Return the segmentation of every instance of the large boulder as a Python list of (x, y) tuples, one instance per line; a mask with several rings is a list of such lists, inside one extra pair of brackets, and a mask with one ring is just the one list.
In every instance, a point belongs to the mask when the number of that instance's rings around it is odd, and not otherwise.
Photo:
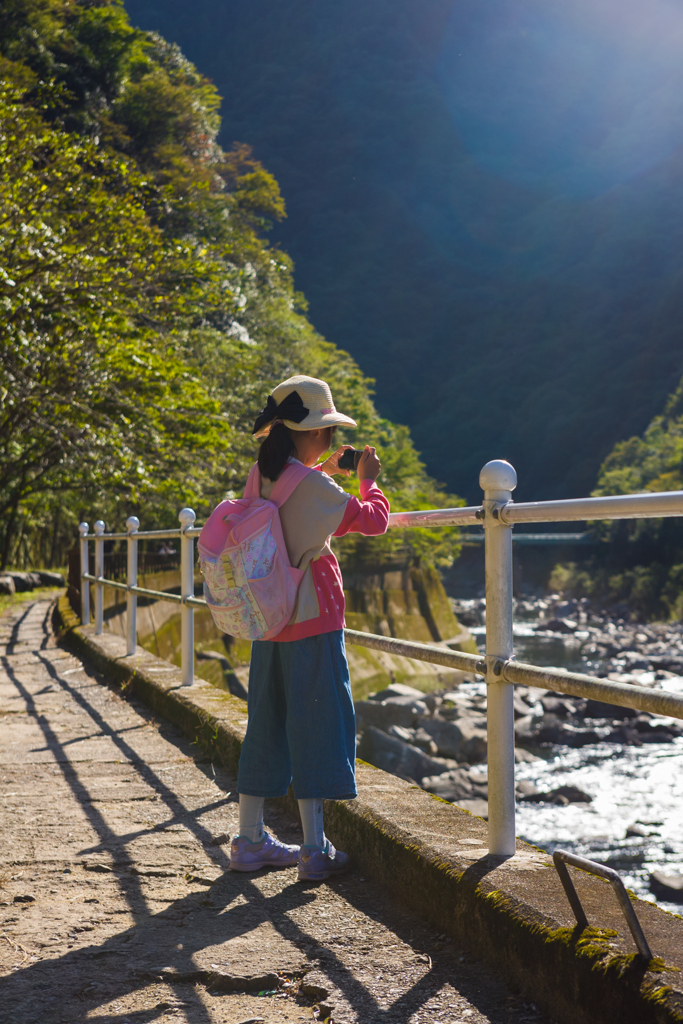
[(554, 714), (545, 714), (539, 717), (529, 716), (518, 719), (515, 723), (515, 739), (518, 746), (526, 743), (534, 745), (541, 744), (565, 745), (577, 748), (601, 742), (607, 735), (609, 731), (605, 729), (601, 730), (581, 728), (575, 726)]
[(437, 718), (422, 721), (421, 726), (435, 741), (440, 756), (470, 763), (476, 763), (486, 759), (487, 747), (486, 720), (480, 717), (462, 717), (450, 722)]
[(468, 769), (459, 768), (443, 774), (422, 778), (422, 788), (431, 793), (449, 802), (457, 803), (460, 799), (475, 799), (475, 790), (469, 777)]
[(369, 726), (363, 733), (357, 752), (359, 758), (376, 767), (405, 779), (418, 782), (426, 776), (432, 776), (440, 773), (443, 766), (426, 755), (418, 748), (373, 726)]
[(13, 595), (16, 590), (15, 583), (11, 575), (0, 575), (0, 594), (5, 595)]
[(40, 586), (41, 582), (38, 573), (30, 572), (25, 572), (11, 571), (7, 573), (13, 580), (16, 592), (20, 593), (24, 592), (28, 592)]
[(570, 785), (563, 785), (549, 791), (543, 792), (539, 790), (533, 791), (530, 786), (525, 793), (521, 783), (517, 791), (522, 802), (533, 803), (550, 803), (562, 806), (572, 803), (592, 803), (592, 797), (577, 787)]
[(592, 699), (587, 699), (583, 716), (591, 719), (595, 718), (602, 719), (621, 720), (638, 717), (639, 712), (635, 709), (603, 702)]
[(34, 573), (39, 577), (40, 583), (43, 587), (61, 587), (65, 585), (65, 581), (63, 576), (61, 573), (44, 570), (38, 570)]
[(541, 621), (536, 628), (539, 631), (544, 631), (557, 633), (570, 634), (574, 633), (579, 627), (579, 623), (573, 620), (564, 618), (551, 618), (553, 619)]
[(375, 701), (384, 701), (392, 698), (401, 697), (405, 697), (419, 700), (424, 696), (422, 691), (407, 685), (398, 683), (394, 683), (377, 693), (371, 695), (369, 699)]
[(650, 888), (657, 898), (670, 902), (683, 903), (683, 874), (667, 874), (661, 871), (655, 871), (650, 874)]
[(355, 706), (358, 732), (360, 732), (371, 726), (379, 728), (385, 731), (391, 726), (395, 725), (407, 728), (414, 728), (422, 717), (428, 714), (427, 705), (422, 701), (409, 698), (395, 698), (388, 701), (356, 701)]

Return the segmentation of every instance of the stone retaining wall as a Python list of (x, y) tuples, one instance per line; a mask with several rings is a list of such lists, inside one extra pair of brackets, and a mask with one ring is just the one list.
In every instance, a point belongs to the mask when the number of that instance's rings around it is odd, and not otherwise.
[[(385, 886), (441, 930), (491, 964), (513, 989), (522, 993), (561, 1024), (659, 1024), (683, 1021), (683, 920), (634, 897), (638, 915), (655, 957), (648, 965), (639, 959), (609, 884), (578, 870), (572, 877), (592, 927), (578, 931), (550, 857), (518, 839), (516, 857), (506, 860), (487, 856), (487, 828), (485, 822), (361, 761), (358, 766), (359, 798), (352, 802), (331, 801), (326, 804), (326, 830), (334, 843), (349, 853), (364, 875)], [(124, 640), (111, 633), (95, 637), (91, 627), (80, 627), (65, 597), (56, 608), (56, 623), (66, 645), (177, 726), (230, 770), (235, 771), (246, 726), (245, 704), (205, 682), (179, 689), (180, 674), (174, 667), (139, 648), (134, 656), (126, 657)], [(291, 794), (281, 800), (294, 814), (297, 807)]]

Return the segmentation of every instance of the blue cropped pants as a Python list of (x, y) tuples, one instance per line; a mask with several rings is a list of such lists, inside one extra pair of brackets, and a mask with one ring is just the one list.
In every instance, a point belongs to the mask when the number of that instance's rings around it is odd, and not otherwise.
[(248, 725), (239, 763), (238, 792), (269, 799), (285, 795), (292, 781), (296, 798), (351, 799), (357, 795), (355, 777), (356, 727), (343, 630), (338, 630), (290, 642), (256, 641), (252, 644), (248, 698)]

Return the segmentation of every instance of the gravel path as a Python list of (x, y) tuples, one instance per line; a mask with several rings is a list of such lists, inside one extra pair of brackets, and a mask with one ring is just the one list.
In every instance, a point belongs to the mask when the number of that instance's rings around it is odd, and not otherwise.
[[(234, 779), (207, 759), (177, 730), (116, 690), (57, 644), (50, 627), (51, 605), (37, 600), (0, 619), (0, 742), (3, 862), (0, 871), (0, 1023), (41, 1024), (93, 1021), (102, 1024), (285, 1022), (331, 1018), (337, 1024), (465, 1024), (549, 1024), (533, 1006), (512, 995), (489, 970), (399, 906), (356, 872), (314, 888), (297, 882), (295, 869), (246, 876), (229, 873), (225, 837), (236, 829), (237, 811)], [(300, 841), (300, 829), (291, 820), (271, 810), (266, 825), (284, 841)]]

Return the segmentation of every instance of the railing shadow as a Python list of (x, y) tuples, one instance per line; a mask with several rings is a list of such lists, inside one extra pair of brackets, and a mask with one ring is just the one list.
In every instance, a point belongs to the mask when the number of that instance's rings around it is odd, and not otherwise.
[[(115, 875), (119, 891), (131, 912), (146, 919), (95, 945), (70, 951), (50, 961), (44, 960), (15, 972), (4, 980), (3, 1004), (9, 1009), (29, 987), (54, 983), (56, 991), (63, 977), (68, 976), (75, 996), (92, 980), (94, 964), (134, 955), (136, 970), (117, 970), (114, 976), (107, 974), (107, 1002), (139, 990), (159, 978), (160, 937), (177, 927), (177, 920), (201, 908), (202, 920), (194, 929), (183, 930), (182, 949), (163, 947), (164, 965), (174, 968), (178, 978), (163, 976), (178, 992), (184, 976), (196, 974), (195, 955), (213, 943), (227, 941), (249, 933), (267, 920), (286, 941), (296, 946), (311, 963), (320, 959), (313, 951), (325, 948), (325, 969), (350, 1005), (363, 1014), (371, 1013), (373, 1022), (403, 1024), (445, 984), (446, 976), (433, 967), (385, 1010), (381, 1009), (373, 995), (329, 946), (291, 919), (292, 912), (316, 900), (310, 888), (294, 882), (272, 896), (263, 893), (253, 877), (230, 873), (227, 852), (211, 843), (213, 836), (198, 818), (230, 798), (189, 811), (172, 788), (144, 761), (89, 701), (44, 654), (37, 655), (54, 682), (87, 713), (100, 732), (115, 744), (132, 769), (163, 801), (170, 811), (168, 823), (181, 822), (192, 834), (223, 873), (208, 891), (183, 896), (158, 913), (151, 913), (140, 878), (131, 871), (135, 861), (126, 847), (145, 832), (115, 834), (94, 803), (89, 787), (69, 760), (47, 717), (38, 710), (35, 700), (6, 656), (0, 659), (3, 669), (24, 700), (27, 712), (40, 728), (58, 767), (100, 842), (81, 852), (116, 851), (117, 863)], [(75, 1024), (93, 1019), (93, 1009), (72, 1000), (69, 1005), (70, 1020)], [(151, 1009), (123, 1015), (122, 1019), (150, 1022), (166, 1011)], [(42, 1009), (34, 1024), (46, 1024), (63, 1019), (63, 1005), (53, 1011)], [(29, 613), (30, 609), (16, 622), (7, 647), (8, 657), (17, 650), (20, 629)], [(210, 1024), (209, 1010), (198, 1003), (192, 1007), (192, 1024)], [(406, 926), (397, 910), (387, 915), (396, 934), (405, 936)], [(43, 652), (50, 642), (49, 610), (42, 624), (43, 638), (38, 649)], [(375, 916), (368, 899), (355, 902), (358, 909)], [(228, 909), (241, 895), (247, 902)], [(476, 1005), (476, 992), (467, 995)]]

